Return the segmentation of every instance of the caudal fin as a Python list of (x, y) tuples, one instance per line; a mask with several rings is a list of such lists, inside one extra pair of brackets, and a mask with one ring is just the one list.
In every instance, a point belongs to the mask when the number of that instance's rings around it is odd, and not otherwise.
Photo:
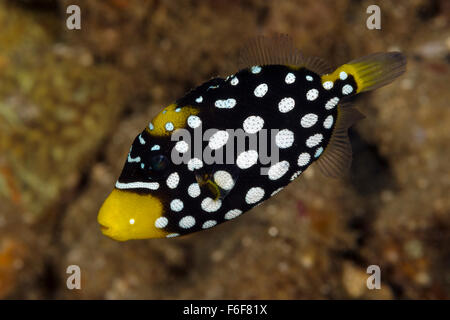
[(375, 53), (349, 62), (336, 69), (333, 73), (325, 75), (321, 78), (323, 82), (330, 80), (331, 81), (337, 80), (342, 72), (352, 75), (357, 85), (356, 93), (373, 90), (391, 82), (404, 73), (406, 69), (406, 58), (401, 52), (388, 52), (386, 53)]

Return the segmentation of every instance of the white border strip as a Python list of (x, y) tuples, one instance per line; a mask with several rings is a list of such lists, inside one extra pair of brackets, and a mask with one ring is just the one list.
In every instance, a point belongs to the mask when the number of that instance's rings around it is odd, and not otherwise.
[(157, 182), (140, 182), (122, 183), (118, 181), (117, 181), (115, 185), (116, 188), (121, 189), (136, 189), (141, 188), (153, 190), (157, 190), (159, 187), (159, 183)]

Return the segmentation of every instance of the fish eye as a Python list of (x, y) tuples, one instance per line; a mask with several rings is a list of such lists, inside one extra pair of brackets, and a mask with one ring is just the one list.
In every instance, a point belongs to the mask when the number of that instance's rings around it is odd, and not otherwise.
[(163, 155), (154, 155), (150, 160), (150, 165), (152, 169), (153, 170), (159, 172), (160, 172), (166, 169), (169, 161), (167, 157)]

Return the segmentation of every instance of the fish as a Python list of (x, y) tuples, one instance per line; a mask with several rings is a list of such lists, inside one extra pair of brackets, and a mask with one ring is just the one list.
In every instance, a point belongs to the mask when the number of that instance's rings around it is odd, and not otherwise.
[(249, 41), (241, 51), (236, 73), (225, 78), (215, 77), (190, 91), (157, 114), (134, 139), (121, 173), (112, 191), (100, 208), (97, 218), (102, 234), (118, 241), (154, 238), (172, 238), (208, 229), (236, 218), (274, 196), (290, 183), (298, 178), (313, 164), (328, 177), (343, 177), (350, 169), (352, 153), (347, 129), (364, 116), (351, 103), (352, 97), (360, 93), (373, 90), (388, 84), (406, 71), (406, 57), (400, 52), (382, 52), (370, 54), (333, 68), (321, 58), (304, 56), (296, 47), (288, 35), (258, 36)]

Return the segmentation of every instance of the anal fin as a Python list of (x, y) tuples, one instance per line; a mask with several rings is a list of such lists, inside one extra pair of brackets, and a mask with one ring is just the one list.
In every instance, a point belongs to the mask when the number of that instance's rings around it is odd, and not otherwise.
[(330, 140), (323, 154), (318, 159), (316, 162), (319, 169), (326, 176), (336, 178), (345, 176), (348, 172), (351, 166), (352, 156), (352, 151), (350, 141), (348, 135), (348, 128), (350, 127), (359, 120), (363, 119), (365, 116), (354, 107), (347, 104), (338, 106), (338, 115), (334, 131)]

